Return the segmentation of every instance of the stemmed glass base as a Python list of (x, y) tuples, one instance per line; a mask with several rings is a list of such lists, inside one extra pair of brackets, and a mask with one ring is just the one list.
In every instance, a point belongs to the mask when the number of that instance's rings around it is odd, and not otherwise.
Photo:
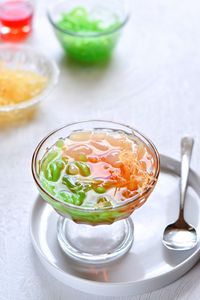
[(65, 254), (76, 260), (80, 262), (87, 263), (91, 263), (98, 264), (106, 263), (117, 259), (126, 253), (130, 248), (133, 242), (133, 237), (134, 229), (132, 220), (130, 217), (124, 220), (118, 221), (110, 225), (102, 225), (94, 226), (82, 224), (78, 224), (66, 218), (60, 217), (58, 221), (57, 235), (59, 243), (61, 247)]

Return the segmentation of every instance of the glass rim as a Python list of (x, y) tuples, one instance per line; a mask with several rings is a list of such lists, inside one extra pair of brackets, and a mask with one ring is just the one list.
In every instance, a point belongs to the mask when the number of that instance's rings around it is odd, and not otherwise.
[[(37, 186), (40, 190), (54, 201), (61, 204), (67, 208), (69, 208), (81, 211), (90, 212), (100, 212), (116, 210), (117, 208), (121, 208), (126, 206), (131, 203), (141, 198), (146, 196), (152, 190), (156, 183), (160, 172), (160, 157), (158, 151), (155, 146), (151, 141), (151, 140), (137, 130), (128, 125), (112, 121), (102, 120), (87, 120), (85, 121), (73, 122), (56, 129), (52, 131), (40, 141), (35, 150), (32, 157), (31, 168), (32, 174), (35, 182)], [(37, 157), (40, 150), (45, 141), (46, 141), (53, 135), (61, 130), (70, 126), (87, 123), (90, 122), (99, 122), (113, 124), (123, 126), (131, 130), (133, 134), (140, 138), (141, 137), (148, 143), (151, 147), (154, 153), (154, 158), (156, 158), (156, 168), (154, 177), (151, 181), (148, 187), (144, 190), (142, 194), (137, 194), (134, 196), (125, 200), (121, 203), (118, 204), (111, 207), (98, 208), (94, 208), (74, 205), (66, 202), (66, 203), (55, 197), (51, 195), (48, 191), (44, 189), (37, 175), (37, 170), (36, 172), (37, 164)]]
[(50, 4), (47, 9), (47, 16), (49, 21), (55, 29), (65, 34), (67, 34), (74, 37), (87, 38), (93, 38), (100, 37), (113, 34), (123, 28), (130, 18), (130, 13), (126, 12), (125, 17), (124, 17), (122, 22), (114, 29), (110, 30), (105, 30), (104, 32), (98, 33), (91, 33), (87, 34), (83, 33), (76, 33), (72, 31), (60, 28), (55, 22), (53, 19), (53, 14), (52, 9), (56, 7), (58, 4), (64, 0), (60, 0), (55, 3)]
[(20, 102), (16, 104), (8, 105), (0, 105), (0, 113), (6, 113), (14, 111), (26, 109), (36, 105), (37, 104), (42, 101), (42, 99), (46, 97), (51, 91), (53, 87), (57, 84), (59, 75), (60, 72), (56, 63), (38, 50), (34, 48), (34, 50), (31, 46), (25, 45), (18, 45), (10, 43), (8, 43), (0, 45), (0, 51), (4, 51), (8, 50), (8, 51), (12, 50), (17, 52), (20, 51), (25, 51), (38, 56), (44, 58), (47, 63), (51, 68), (52, 72), (52, 78), (49, 79), (51, 80), (48, 80), (47, 84), (42, 92), (36, 96), (25, 101)]

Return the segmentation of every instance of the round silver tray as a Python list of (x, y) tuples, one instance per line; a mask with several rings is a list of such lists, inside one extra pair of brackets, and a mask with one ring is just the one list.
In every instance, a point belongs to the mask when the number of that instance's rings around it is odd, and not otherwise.
[[(50, 273), (65, 284), (81, 291), (97, 295), (120, 296), (134, 295), (151, 291), (162, 287), (174, 281), (184, 274), (196, 263), (200, 256), (200, 242), (193, 250), (181, 252), (171, 251), (165, 248), (162, 244), (162, 236), (164, 228), (167, 224), (172, 222), (177, 218), (179, 206), (179, 185), (180, 163), (174, 159), (161, 155), (161, 171), (157, 186), (144, 206), (132, 215), (135, 228), (135, 240), (130, 252), (121, 259), (107, 265), (82, 265), (72, 260), (65, 255), (60, 248), (58, 243), (56, 234), (58, 215), (45, 201), (38, 197), (33, 207), (30, 226), (32, 242), (38, 256), (42, 263)], [(197, 228), (198, 236), (200, 232), (200, 224), (199, 220), (200, 210), (200, 178), (194, 171), (190, 170), (189, 182), (189, 186), (187, 194), (185, 216), (187, 221)]]

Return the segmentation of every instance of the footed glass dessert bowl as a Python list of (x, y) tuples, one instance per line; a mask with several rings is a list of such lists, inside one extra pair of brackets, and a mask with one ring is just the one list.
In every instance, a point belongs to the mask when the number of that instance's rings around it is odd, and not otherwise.
[(57, 231), (58, 235), (58, 241), (63, 251), (72, 258), (85, 263), (104, 263), (119, 258), (129, 250), (133, 242), (133, 223), (130, 217), (133, 211), (143, 205), (154, 188), (158, 179), (160, 168), (159, 155), (154, 145), (145, 137), (137, 131), (128, 126), (108, 121), (87, 121), (67, 125), (51, 133), (40, 142), (33, 155), (32, 162), (32, 169), (33, 177), (39, 190), (41, 197), (51, 205), (59, 215)]

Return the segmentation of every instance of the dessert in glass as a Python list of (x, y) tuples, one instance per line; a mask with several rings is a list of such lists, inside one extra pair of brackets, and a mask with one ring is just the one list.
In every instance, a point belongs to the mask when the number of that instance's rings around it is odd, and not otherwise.
[(32, 170), (33, 176), (42, 198), (50, 204), (60, 216), (58, 220), (57, 235), (59, 243), (62, 249), (68, 256), (81, 262), (92, 263), (103, 263), (117, 259), (126, 253), (130, 248), (133, 242), (133, 223), (130, 216), (134, 210), (143, 205), (154, 188), (158, 178), (160, 169), (159, 154), (152, 142), (137, 131), (128, 126), (108, 121), (86, 121), (67, 125), (51, 133), (40, 142), (33, 155), (32, 164)]

